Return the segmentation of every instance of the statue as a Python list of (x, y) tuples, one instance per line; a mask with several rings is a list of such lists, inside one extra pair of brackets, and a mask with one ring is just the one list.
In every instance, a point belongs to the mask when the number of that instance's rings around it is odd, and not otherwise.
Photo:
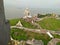
[(31, 15), (30, 14), (30, 12), (28, 8), (26, 8), (24, 14), (27, 16)]
[(30, 12), (28, 8), (26, 8), (24, 12), (25, 16), (23, 17), (24, 19), (28, 18), (32, 18), (32, 15), (31, 17)]

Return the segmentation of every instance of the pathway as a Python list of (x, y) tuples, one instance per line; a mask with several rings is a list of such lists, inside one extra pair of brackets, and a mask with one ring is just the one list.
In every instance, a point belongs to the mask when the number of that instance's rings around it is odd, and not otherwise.
[(60, 33), (56, 33), (56, 31), (54, 31), (42, 29), (31, 29), (23, 27), (12, 26), (9, 28), (15, 28), (24, 29), (26, 31), (30, 31), (38, 33), (42, 33), (46, 34), (47, 31), (48, 31), (53, 34), (57, 34), (60, 35)]

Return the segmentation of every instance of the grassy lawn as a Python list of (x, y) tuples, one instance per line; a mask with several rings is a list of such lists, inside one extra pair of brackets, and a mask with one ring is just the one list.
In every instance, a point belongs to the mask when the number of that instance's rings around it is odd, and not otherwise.
[(38, 28), (34, 25), (33, 25), (30, 23), (22, 19), (20, 19), (21, 22), (24, 27), (29, 28), (35, 29)]
[(26, 21), (22, 19), (11, 19), (10, 21), (10, 25), (13, 26), (17, 24), (19, 20), (20, 20), (23, 26), (24, 27), (29, 28), (33, 28), (33, 29), (37, 28), (37, 27)]
[(60, 30), (60, 20), (58, 20), (54, 18), (49, 18), (45, 19), (41, 21), (37, 22), (43, 29), (53, 30), (57, 31), (55, 30)]
[(10, 19), (12, 20), (8, 20), (10, 21), (10, 25), (13, 26), (15, 26), (17, 24), (20, 19)]
[[(44, 43), (44, 45), (48, 45), (46, 44), (52, 39), (46, 34), (40, 34), (32, 32), (21, 30), (23, 29), (19, 29), (15, 28), (16, 29), (11, 29), (11, 35), (13, 39), (18, 40), (26, 40), (34, 38), (38, 40), (42, 40)], [(60, 40), (60, 35), (54, 34), (54, 36), (53, 34), (54, 38), (59, 38)]]
[[(40, 34), (27, 31), (23, 31), (25, 30), (14, 28), (16, 29), (11, 29), (11, 33), (10, 33), (13, 39), (18, 40), (25, 40), (34, 38), (38, 40), (42, 40), (44, 43), (44, 45), (48, 45), (46, 44), (52, 39), (46, 34)], [(59, 20), (52, 18), (47, 18), (49, 19), (45, 19), (41, 21), (37, 22), (42, 28), (50, 30), (56, 30), (54, 31), (59, 30), (60, 30), (60, 20)], [(11, 20), (10, 21), (10, 25), (12, 26), (16, 25), (16, 23), (20, 20), (23, 26), (27, 28), (35, 28), (33, 29), (37, 28), (37, 27), (28, 22), (24, 21), (26, 20), (20, 19), (13, 19)], [(60, 40), (60, 35), (53, 35), (55, 38), (59, 38)], [(57, 45), (60, 45), (60, 43), (57, 43)]]
[(56, 38), (59, 38), (60, 40), (60, 35), (54, 34), (55, 35), (51, 34)]
[(40, 34), (27, 31), (24, 31), (20, 29), (11, 29), (11, 35), (13, 39), (18, 40), (26, 40), (34, 38), (38, 40), (42, 40), (43, 41), (45, 45), (47, 45), (48, 41), (50, 41), (51, 40), (48, 35), (44, 34)]

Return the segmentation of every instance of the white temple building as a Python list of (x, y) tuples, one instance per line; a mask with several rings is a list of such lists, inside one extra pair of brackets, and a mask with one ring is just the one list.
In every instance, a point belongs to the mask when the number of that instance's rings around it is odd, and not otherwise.
[(21, 27), (23, 26), (19, 20), (17, 24), (16, 25), (16, 26)]
[(25, 19), (26, 18), (32, 18), (31, 14), (30, 16), (30, 12), (29, 8), (26, 8), (24, 12), (24, 16), (25, 15), (23, 18)]

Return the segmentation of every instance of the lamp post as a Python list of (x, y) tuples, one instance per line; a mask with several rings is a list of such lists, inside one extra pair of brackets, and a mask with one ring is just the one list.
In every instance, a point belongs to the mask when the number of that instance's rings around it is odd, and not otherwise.
[(5, 18), (4, 9), (3, 0), (0, 0), (0, 45), (8, 45), (8, 43), (10, 39), (10, 34), (9, 31), (10, 33), (10, 29), (9, 20), (8, 22)]

